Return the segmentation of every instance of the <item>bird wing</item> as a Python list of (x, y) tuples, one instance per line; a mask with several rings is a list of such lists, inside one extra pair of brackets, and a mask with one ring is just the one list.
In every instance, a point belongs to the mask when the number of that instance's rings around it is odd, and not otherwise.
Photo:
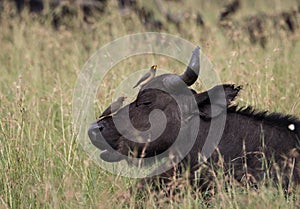
[(111, 105), (106, 109), (105, 109), (99, 118), (104, 117), (102, 116), (107, 116), (111, 114)]
[(151, 73), (149, 72), (145, 74), (137, 83), (133, 88), (137, 87), (138, 85), (144, 81), (150, 76), (151, 76)]

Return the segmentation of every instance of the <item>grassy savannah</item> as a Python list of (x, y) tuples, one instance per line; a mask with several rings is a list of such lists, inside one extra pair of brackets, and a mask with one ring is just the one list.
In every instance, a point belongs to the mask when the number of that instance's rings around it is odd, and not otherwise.
[[(178, 27), (168, 22), (153, 8), (155, 16), (162, 21), (165, 27), (161, 30), (149, 29), (143, 25), (136, 14), (132, 12), (124, 16), (120, 15), (116, 1), (109, 1), (106, 9), (103, 13), (90, 18), (89, 23), (83, 21), (82, 14), (79, 10), (76, 16), (55, 29), (51, 26), (51, 15), (44, 14), (40, 16), (30, 14), (25, 9), (19, 17), (11, 1), (3, 0), (0, 15), (0, 146), (0, 163), (2, 171), (0, 177), (0, 208), (134, 208), (137, 200), (146, 208), (154, 208), (158, 205), (165, 208), (297, 208), (300, 204), (300, 190), (295, 190), (286, 198), (283, 191), (275, 186), (263, 186), (258, 191), (234, 184), (227, 186), (220, 174), (216, 173), (218, 190), (213, 197), (208, 200), (200, 193), (195, 194), (188, 185), (179, 185), (180, 193), (168, 198), (159, 193), (151, 193), (146, 198), (138, 200), (135, 195), (129, 193), (129, 188), (135, 185), (135, 180), (113, 175), (100, 168), (86, 153), (78, 142), (76, 132), (72, 127), (72, 94), (76, 79), (88, 58), (102, 46), (118, 37), (139, 32), (153, 31), (169, 33), (179, 36), (197, 45), (201, 45), (203, 51), (215, 66), (215, 70), (223, 82), (243, 85), (244, 89), (238, 99), (240, 106), (251, 105), (259, 109), (264, 109), (300, 116), (300, 72), (299, 68), (300, 12), (295, 32), (290, 32), (284, 27), (267, 24), (264, 32), (267, 40), (265, 48), (258, 44), (251, 44), (247, 32), (234, 21), (240, 22), (249, 16), (264, 13), (272, 17), (281, 12), (299, 8), (296, 1), (263, 0), (244, 0), (239, 11), (232, 17), (232, 28), (226, 31), (218, 22), (218, 17), (223, 1), (187, 1), (184, 6), (170, 1), (165, 2), (172, 12), (180, 14), (186, 18)], [(173, 64), (160, 57), (153, 56), (139, 59), (130, 58), (117, 65), (101, 84), (102, 91), (95, 100), (95, 108), (98, 115), (111, 101), (111, 96), (119, 82), (135, 70), (135, 66), (150, 62), (143, 68), (148, 68), (154, 62), (159, 66), (174, 72), (181, 73), (183, 65)], [(201, 26), (196, 24), (197, 11), (202, 14), (205, 25)], [(199, 80), (193, 87), (198, 90), (204, 90)], [(153, 7), (150, 3), (144, 7)]]

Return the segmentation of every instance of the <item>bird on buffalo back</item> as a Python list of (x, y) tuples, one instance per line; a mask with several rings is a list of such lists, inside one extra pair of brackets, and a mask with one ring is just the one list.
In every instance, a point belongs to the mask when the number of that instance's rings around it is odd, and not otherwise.
[(100, 118), (111, 115), (112, 114), (118, 111), (122, 106), (124, 101), (127, 97), (123, 96), (120, 97), (115, 101), (106, 109), (104, 111), (100, 117), (98, 118)]
[(145, 85), (147, 83), (152, 79), (153, 79), (156, 73), (157, 65), (153, 65), (150, 69), (149, 72), (146, 73), (136, 84), (133, 88), (135, 88), (140, 85), (141, 86)]

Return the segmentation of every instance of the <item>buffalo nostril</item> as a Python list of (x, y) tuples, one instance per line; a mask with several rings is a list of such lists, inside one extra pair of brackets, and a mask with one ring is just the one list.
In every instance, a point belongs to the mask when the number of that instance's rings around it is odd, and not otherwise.
[(101, 132), (104, 128), (104, 126), (103, 125), (99, 125), (99, 129)]

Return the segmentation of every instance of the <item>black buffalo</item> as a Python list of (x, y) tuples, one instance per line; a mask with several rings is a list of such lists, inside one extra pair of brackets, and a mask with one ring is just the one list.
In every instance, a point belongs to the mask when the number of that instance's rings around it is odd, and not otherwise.
[[(247, 179), (253, 183), (262, 181), (268, 173), (274, 180), (281, 179), (281, 185), (288, 189), (292, 182), (300, 184), (300, 121), (293, 116), (276, 113), (268, 113), (264, 111), (257, 111), (250, 107), (244, 107), (240, 108), (231, 104), (242, 87), (229, 84), (219, 85), (207, 91), (199, 93), (188, 87), (197, 80), (199, 72), (199, 48), (197, 47), (194, 51), (186, 71), (181, 75), (166, 74), (158, 76), (141, 88), (135, 101), (119, 110), (114, 116), (109, 116), (101, 119), (91, 125), (88, 132), (91, 142), (98, 148), (103, 150), (100, 155), (101, 159), (108, 162), (115, 162), (125, 159), (129, 162), (133, 159), (140, 158), (145, 159), (165, 153), (174, 161), (171, 168), (160, 174), (159, 169), (152, 173), (158, 177), (150, 179), (166, 180), (173, 176), (175, 171), (180, 173), (189, 168), (189, 178), (193, 184), (197, 176), (197, 186), (205, 189), (208, 185), (206, 182), (207, 172), (200, 173), (200, 177), (195, 175), (196, 171), (205, 163), (211, 165), (223, 161), (222, 165), (226, 172), (231, 173), (238, 182)], [(187, 146), (194, 137), (195, 139), (187, 153), (182, 153), (182, 147)], [(150, 113), (155, 109), (164, 112), (164, 117), (160, 112)], [(176, 141), (177, 146), (171, 148)], [(161, 131), (158, 135), (154, 131)], [(208, 145), (204, 144), (209, 139)], [(164, 130), (158, 130), (164, 126)]]

